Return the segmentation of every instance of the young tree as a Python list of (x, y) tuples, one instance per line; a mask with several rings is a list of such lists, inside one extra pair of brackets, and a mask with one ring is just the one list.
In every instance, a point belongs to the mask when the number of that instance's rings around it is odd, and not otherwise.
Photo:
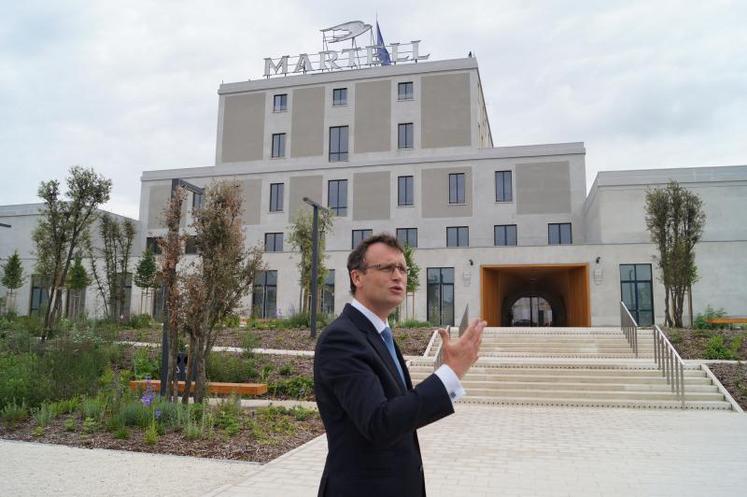
[(8, 259), (2, 267), (2, 277), (1, 281), (2, 285), (8, 289), (8, 297), (6, 301), (6, 306), (8, 311), (15, 311), (15, 290), (22, 287), (24, 281), (23, 266), (17, 250), (8, 258)]
[[(301, 312), (309, 312), (311, 293), (312, 234), (313, 216), (311, 212), (300, 211), (293, 222), (289, 227), (288, 243), (296, 250), (300, 251), (301, 255), (298, 265), (299, 275), (299, 281), (301, 288)], [(318, 288), (321, 293), (327, 269), (324, 263), (325, 242), (326, 234), (332, 231), (333, 223), (332, 212), (326, 209), (319, 209), (319, 218), (318, 227), (319, 231), (318, 260)], [(316, 300), (321, 305), (321, 297)]]
[[(136, 232), (134, 223), (128, 219), (120, 221), (108, 214), (104, 213), (100, 216), (99, 231), (102, 242), (102, 247), (93, 247), (88, 238), (86, 246), (93, 275), (97, 283), (97, 287), (104, 303), (106, 314), (113, 321), (121, 320), (127, 313), (125, 308), (126, 298), (125, 290), (129, 274), (129, 260)], [(99, 274), (98, 263), (99, 259), (103, 261), (104, 267), (104, 275)]]
[(96, 217), (96, 208), (110, 199), (111, 181), (95, 173), (94, 169), (87, 169), (77, 166), (72, 168), (66, 180), (67, 191), (62, 199), (59, 182), (55, 180), (41, 183), (38, 192), (45, 204), (41, 211), (38, 224), (33, 234), (37, 257), (36, 272), (49, 277), (49, 303), (45, 313), (41, 340), (46, 340), (60, 313), (62, 294), (73, 255), (77, 250), (89, 227)]
[[(157, 287), (157, 274), (158, 272), (154, 255), (150, 247), (146, 247), (138, 263), (135, 271), (134, 282), (137, 286), (145, 290), (145, 301), (148, 301), (150, 290)], [(142, 311), (142, 298), (141, 300), (141, 313)]]
[(414, 248), (407, 244), (404, 246), (404, 255), (406, 264), (408, 268), (406, 292), (411, 299), (412, 304), (409, 309), (412, 313), (408, 313), (407, 300), (405, 303), (405, 311), (406, 319), (412, 319), (414, 315), (414, 295), (420, 284), (419, 280), (420, 268), (415, 261), (414, 256)]
[(664, 188), (655, 188), (648, 191), (646, 197), (646, 224), (652, 240), (656, 244), (659, 254), (657, 260), (661, 273), (661, 279), (665, 289), (665, 326), (682, 327), (682, 319), (685, 295), (697, 279), (694, 247), (701, 237), (705, 223), (705, 215), (703, 211), (702, 202), (698, 195), (682, 187), (676, 181), (672, 181)]
[(199, 257), (187, 270), (184, 285), (181, 319), (183, 328), (189, 339), (189, 357), (183, 402), (188, 402), (191, 385), (191, 377), (195, 377), (194, 402), (202, 402), (205, 396), (207, 383), (205, 364), (221, 329), (220, 323), (237, 309), (241, 300), (251, 290), (256, 274), (264, 268), (262, 261), (263, 250), (257, 246), (246, 250), (241, 221), (242, 202), (240, 183), (230, 181), (214, 183), (206, 191), (203, 207), (193, 210), (195, 241)]
[(91, 279), (82, 263), (82, 257), (80, 253), (76, 253), (73, 264), (69, 271), (66, 286), (68, 290), (68, 299), (73, 299), (77, 302), (73, 309), (73, 318), (77, 318), (81, 310), (80, 308), (81, 295), (90, 283)]

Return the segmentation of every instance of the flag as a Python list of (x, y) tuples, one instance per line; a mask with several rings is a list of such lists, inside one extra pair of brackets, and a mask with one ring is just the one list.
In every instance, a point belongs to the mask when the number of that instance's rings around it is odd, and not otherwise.
[(391, 61), (390, 56), (388, 51), (385, 47), (385, 43), (382, 36), (378, 21), (376, 21), (377, 35), (376, 46), (377, 44), (377, 54), (378, 58), (382, 65), (391, 65)]

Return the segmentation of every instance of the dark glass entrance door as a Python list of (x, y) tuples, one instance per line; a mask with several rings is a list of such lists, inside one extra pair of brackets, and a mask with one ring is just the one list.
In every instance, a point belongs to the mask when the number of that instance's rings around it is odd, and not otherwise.
[(546, 326), (553, 326), (553, 313), (550, 304), (543, 298), (539, 296), (530, 296), (517, 299), (512, 306), (511, 313), (511, 326), (525, 326), (529, 327)]

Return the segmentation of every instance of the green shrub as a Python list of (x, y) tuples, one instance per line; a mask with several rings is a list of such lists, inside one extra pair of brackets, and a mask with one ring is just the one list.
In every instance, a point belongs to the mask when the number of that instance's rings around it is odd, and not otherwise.
[(683, 342), (683, 338), (682, 333), (678, 330), (677, 330), (671, 329), (673, 330), (669, 330), (668, 337), (670, 342), (674, 345), (675, 345), (679, 344)]
[(710, 338), (706, 344), (705, 357), (706, 359), (717, 360), (733, 360), (735, 357), (731, 349), (726, 346), (723, 336), (718, 335)]
[(230, 328), (240, 328), (240, 316), (236, 314), (230, 314), (224, 318), (221, 323), (223, 327)]
[(46, 403), (42, 403), (38, 409), (34, 410), (32, 415), (38, 426), (42, 428), (48, 426), (50, 422), (54, 419), (56, 415), (54, 410), (50, 406), (50, 404)]
[(47, 377), (50, 383), (50, 390), (47, 398), (54, 400), (70, 398), (79, 395), (94, 395), (98, 389), (100, 377), (120, 352), (120, 348), (116, 346), (89, 341), (77, 342), (65, 339), (60, 339), (55, 341), (43, 350), (40, 357), (39, 369), (36, 373), (38, 378)]
[(55, 417), (65, 414), (69, 414), (75, 412), (79, 408), (80, 402), (80, 397), (74, 397), (72, 398), (58, 401), (50, 404), (49, 407)]
[(218, 405), (215, 412), (215, 425), (220, 428), (226, 431), (229, 436), (233, 436), (239, 433), (242, 425), (241, 420), (242, 408), (241, 410), (240, 400), (236, 397), (233, 396), (225, 400)]
[(136, 379), (141, 380), (148, 378), (158, 378), (160, 373), (160, 368), (153, 352), (149, 347), (137, 347), (133, 355), (133, 368)]
[(259, 338), (255, 334), (250, 331), (247, 331), (241, 335), (241, 346), (246, 350), (244, 351), (250, 353), (252, 349), (259, 348), (260, 342)]
[(116, 428), (114, 431), (114, 438), (121, 440), (125, 440), (129, 439), (130, 434), (128, 429), (124, 426), (123, 426)]
[(133, 329), (144, 329), (153, 327), (154, 323), (152, 317), (147, 314), (141, 314), (137, 315), (132, 315), (126, 326)]
[(289, 414), (293, 416), (297, 421), (304, 421), (315, 415), (316, 411), (312, 409), (308, 409), (301, 406), (296, 406), (288, 410)]
[(206, 373), (209, 380), (215, 382), (244, 382), (258, 376), (255, 361), (253, 358), (231, 353), (213, 353), (208, 356), (206, 363)]
[(144, 442), (149, 445), (155, 445), (159, 438), (159, 434), (158, 429), (155, 422), (151, 422), (148, 426), (144, 434)]
[(169, 402), (165, 400), (161, 400), (160, 397), (153, 403), (153, 410), (159, 413), (158, 420), (159, 425), (165, 428), (172, 429), (181, 427), (181, 424), (186, 417), (180, 411), (186, 411), (188, 407), (176, 402)]
[(32, 436), (37, 437), (41, 437), (44, 435), (45, 431), (45, 427), (43, 426), (36, 426), (32, 431)]
[(285, 364), (279, 368), (279, 374), (282, 376), (289, 376), (293, 374), (294, 373), (294, 369), (292, 364)]
[(3, 408), (0, 411), (0, 420), (7, 425), (13, 427), (17, 424), (27, 419), (29, 415), (28, 408), (24, 400), (18, 403), (13, 398), (9, 403), (5, 404)]
[(313, 391), (314, 387), (313, 379), (303, 376), (296, 376), (286, 380), (282, 380), (269, 386), (269, 390), (273, 392), (274, 395), (288, 397), (296, 399), (302, 399), (307, 397)]
[(51, 388), (48, 376), (44, 375), (40, 366), (41, 360), (36, 353), (23, 353), (15, 355), (0, 355), (0, 409), (19, 398), (28, 405), (36, 406), (49, 397)]
[(91, 417), (86, 417), (83, 422), (82, 429), (83, 433), (91, 434), (97, 431), (99, 426), (97, 420)]
[(133, 399), (122, 403), (119, 408), (117, 415), (121, 416), (122, 423), (126, 426), (145, 428), (147, 427), (151, 419), (151, 411), (138, 400)]
[(697, 315), (694, 321), (694, 327), (697, 329), (721, 329), (726, 327), (726, 325), (720, 324), (714, 324), (708, 321), (726, 316), (726, 311), (722, 308), (715, 310), (709, 305), (707, 305), (705, 312)]
[(410, 319), (397, 323), (396, 326), (400, 328), (431, 328), (434, 326), (429, 322), (425, 321), (421, 321), (414, 319)]
[(105, 402), (103, 399), (86, 397), (82, 401), (79, 407), (81, 415), (84, 419), (89, 418), (96, 420), (100, 420), (103, 416), (105, 406)]
[(77, 420), (73, 417), (68, 417), (63, 423), (63, 427), (65, 431), (72, 432), (76, 430), (77, 426)]

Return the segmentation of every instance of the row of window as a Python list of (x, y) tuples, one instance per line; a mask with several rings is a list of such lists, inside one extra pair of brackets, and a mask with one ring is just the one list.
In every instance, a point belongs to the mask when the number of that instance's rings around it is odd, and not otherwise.
[[(413, 82), (400, 82), (398, 85), (398, 100), (401, 101), (414, 100), (414, 89)], [(348, 88), (335, 88), (332, 92), (332, 102), (333, 106), (343, 106), (347, 105), (348, 99)], [(273, 112), (285, 112), (288, 108), (288, 97), (287, 93), (273, 95)]]
[[(328, 180), (328, 207), (336, 216), (346, 216), (348, 204), (348, 179)], [(496, 171), (496, 202), (512, 202), (512, 171)], [(454, 173), (449, 175), (449, 203), (456, 204), (462, 204), (466, 203), (465, 190), (465, 173)], [(398, 193), (397, 197), (399, 206), (414, 206), (414, 176), (399, 176), (397, 184)], [(270, 212), (281, 212), (283, 208), (284, 183), (271, 183), (270, 188)]]
[[(620, 264), (621, 299), (626, 305), (636, 321), (641, 326), (651, 326), (654, 322), (652, 264)], [(427, 320), (436, 325), (454, 325), (454, 267), (428, 267), (426, 271), (427, 283)], [(258, 273), (253, 286), (252, 315), (258, 318), (277, 318), (277, 296), (278, 270), (268, 270)], [(31, 287), (30, 314), (38, 314), (48, 302), (49, 280), (37, 275), (31, 275)], [(329, 270), (326, 275), (321, 293), (321, 307), (323, 314), (334, 314), (335, 278), (335, 270)], [(86, 291), (81, 291), (67, 294), (66, 315), (75, 315), (84, 312)], [(155, 292), (154, 307), (154, 315), (162, 317), (163, 305), (163, 291)], [(123, 312), (129, 311), (132, 283), (129, 273), (124, 283), (126, 296)]]
[[(548, 223), (548, 245), (565, 245), (572, 244), (572, 223)], [(494, 225), (494, 246), (517, 246), (517, 224)], [(454, 226), (446, 228), (446, 247), (469, 247), (469, 226)], [(264, 252), (283, 252), (284, 232), (271, 232), (264, 235)], [(408, 245), (414, 248), (418, 247), (418, 228), (396, 228), (396, 237), (403, 246)], [(373, 229), (352, 229), (351, 250), (364, 240), (373, 235)], [(185, 244), (185, 254), (198, 254), (194, 237), (187, 237)], [(145, 244), (156, 254), (160, 254), (160, 248), (155, 237), (148, 237)]]
[[(329, 128), (329, 162), (347, 161), (349, 150), (349, 126), (335, 126)], [(398, 149), (404, 150), (414, 148), (414, 123), (400, 123), (398, 126)], [(286, 133), (273, 133), (272, 138), (271, 158), (284, 158), (286, 155)]]

